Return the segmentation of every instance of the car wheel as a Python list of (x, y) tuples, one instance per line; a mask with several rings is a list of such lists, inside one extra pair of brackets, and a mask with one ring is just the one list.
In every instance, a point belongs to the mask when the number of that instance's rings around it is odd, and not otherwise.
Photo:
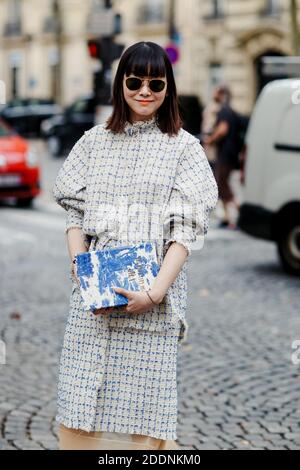
[(47, 142), (49, 153), (53, 156), (57, 157), (61, 155), (62, 153), (62, 143), (60, 138), (56, 136), (52, 136), (48, 138)]
[(288, 273), (300, 276), (300, 222), (295, 222), (285, 227), (282, 231), (277, 242), (279, 256), (284, 269)]
[(17, 199), (16, 203), (18, 207), (30, 207), (32, 206), (32, 202), (34, 198), (30, 197), (31, 198), (21, 198)]

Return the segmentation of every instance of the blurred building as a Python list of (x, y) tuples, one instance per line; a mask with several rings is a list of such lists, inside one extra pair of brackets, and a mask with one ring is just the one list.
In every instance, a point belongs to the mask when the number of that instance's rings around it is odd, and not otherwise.
[[(88, 2), (77, 0), (59, 0), (60, 10), (58, 16), (55, 6), (56, 2), (52, 0), (0, 0), (0, 79), (5, 80), (7, 92), (7, 99), (15, 97), (53, 97), (57, 99), (61, 98), (63, 104), (70, 102), (73, 98), (91, 90), (91, 62), (86, 49), (86, 19), (89, 7)], [(61, 20), (61, 32), (59, 23)]]
[[(290, 0), (203, 0), (199, 2), (195, 1), (199, 8), (195, 13), (199, 21), (198, 28), (198, 33), (195, 38), (197, 53), (195, 59), (195, 65), (199, 81), (197, 86), (205, 96), (209, 96), (212, 86), (219, 80), (225, 80), (232, 88), (235, 106), (242, 112), (250, 112), (259, 92), (269, 79), (263, 74), (262, 65), (264, 56), (282, 56), (293, 55), (291, 27)], [(300, 3), (298, 3), (298, 15), (300, 15)]]
[[(232, 87), (235, 107), (242, 112), (249, 112), (261, 88), (268, 81), (262, 72), (262, 58), (267, 55), (286, 56), (293, 54), (291, 30), (290, 0), (113, 0), (113, 4), (116, 11), (122, 15), (122, 32), (116, 39), (127, 46), (141, 40), (152, 40), (166, 47), (169, 41), (171, 7), (174, 6), (174, 20), (178, 33), (176, 40), (180, 51), (180, 60), (173, 66), (180, 94), (197, 94), (202, 102), (208, 101), (213, 87), (218, 81), (227, 81)], [(97, 63), (88, 56), (86, 44), (87, 36), (87, 19), (92, 3), (97, 0), (10, 0), (0, 0), (0, 79), (5, 79), (9, 99), (14, 96), (26, 96), (61, 97), (63, 104), (70, 103), (75, 97), (92, 91), (92, 75)], [(55, 6), (58, 2), (60, 7), (58, 17)], [(113, 73), (117, 66), (116, 60), (113, 65)], [(300, 4), (297, 11), (300, 15)]]
[[(263, 73), (262, 63), (265, 56), (287, 56), (294, 55), (291, 24), (290, 0), (173, 0), (175, 5), (175, 23), (180, 35), (180, 61), (174, 66), (176, 79), (180, 93), (197, 94), (202, 102), (208, 102), (212, 89), (219, 81), (226, 81), (232, 88), (234, 106), (242, 112), (250, 112), (259, 92), (269, 79)], [(128, 27), (127, 30), (133, 40), (151, 39), (165, 45), (168, 41), (169, 13), (170, 1), (162, 0), (123, 0), (123, 5)], [(300, 21), (300, 2), (298, 2), (298, 18)]]

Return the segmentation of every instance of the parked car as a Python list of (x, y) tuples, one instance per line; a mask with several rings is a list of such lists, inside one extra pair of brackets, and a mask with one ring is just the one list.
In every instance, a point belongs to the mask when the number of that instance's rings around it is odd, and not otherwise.
[(27, 141), (17, 134), (7, 123), (0, 119), (0, 199), (4, 199), (10, 197), (16, 198), (17, 206), (26, 207), (30, 206), (33, 200), (40, 192), (40, 170), (36, 155), (30, 150)]
[(252, 236), (275, 242), (278, 248), (278, 252), (283, 266), (286, 271), (293, 274), (300, 275), (300, 134), (299, 130), (300, 116), (300, 79), (285, 79), (271, 82), (264, 87), (258, 99), (251, 117), (246, 137), (245, 180), (244, 202), (241, 207), (238, 224), (241, 229)]
[(40, 135), (41, 122), (44, 120), (61, 113), (62, 110), (60, 106), (50, 99), (44, 99), (33, 98), (29, 99), (15, 99), (8, 102), (0, 111), (0, 116), (22, 136), (25, 137), (39, 137)]
[(77, 99), (76, 101), (66, 108), (64, 112), (47, 120), (42, 123), (42, 135), (46, 140), (50, 154), (54, 156), (62, 156), (68, 153), (76, 142), (83, 134), (87, 130), (88, 130), (95, 125), (95, 115), (96, 103), (95, 99), (92, 95)]

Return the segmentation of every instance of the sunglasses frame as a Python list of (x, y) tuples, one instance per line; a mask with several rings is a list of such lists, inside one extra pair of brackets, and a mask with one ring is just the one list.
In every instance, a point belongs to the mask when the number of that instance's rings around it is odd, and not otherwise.
[[(138, 91), (143, 86), (143, 82), (146, 81), (148, 82), (148, 85), (150, 89), (153, 93), (160, 93), (165, 90), (165, 88), (167, 84), (167, 82), (161, 79), (156, 78), (150, 79), (144, 79), (144, 80), (138, 77), (134, 77), (129, 77), (125, 78), (125, 84), (129, 91)], [(135, 79), (140, 81), (141, 83), (139, 87), (133, 90), (128, 87), (127, 82), (128, 79)], [(158, 91), (156, 91), (152, 90), (151, 85), (150, 85), (152, 81), (159, 81), (164, 83), (164, 86), (162, 90)]]

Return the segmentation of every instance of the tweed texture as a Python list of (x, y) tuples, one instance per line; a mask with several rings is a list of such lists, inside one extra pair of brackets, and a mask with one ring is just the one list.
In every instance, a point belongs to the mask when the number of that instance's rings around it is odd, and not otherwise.
[(216, 206), (218, 195), (217, 185), (202, 146), (196, 138), (181, 128), (178, 135), (171, 137), (161, 132), (154, 117), (146, 121), (138, 121), (132, 124), (128, 122), (123, 133), (115, 134), (106, 130), (104, 124), (97, 125), (83, 135), (75, 145), (59, 171), (53, 189), (54, 200), (67, 210), (66, 231), (71, 227), (81, 227), (90, 244), (90, 250), (144, 242), (151, 240), (155, 242), (159, 266), (161, 264), (171, 241), (176, 241), (184, 245), (188, 251), (188, 257), (176, 279), (168, 290), (163, 302), (140, 315), (133, 315), (112, 311), (109, 316), (110, 326), (126, 326), (153, 331), (163, 331), (180, 321), (182, 328), (181, 339), (186, 340), (188, 327), (185, 317), (187, 302), (187, 262), (191, 253), (191, 244), (197, 240), (203, 240), (208, 230), (210, 213)]
[(56, 421), (68, 427), (88, 431), (96, 431), (119, 432), (145, 435), (162, 439), (177, 439), (177, 356), (180, 325), (172, 327), (167, 331), (161, 332), (128, 328), (110, 327), (105, 316), (88, 315), (82, 308), (79, 287), (73, 286), (74, 304), (67, 323), (60, 363)]

